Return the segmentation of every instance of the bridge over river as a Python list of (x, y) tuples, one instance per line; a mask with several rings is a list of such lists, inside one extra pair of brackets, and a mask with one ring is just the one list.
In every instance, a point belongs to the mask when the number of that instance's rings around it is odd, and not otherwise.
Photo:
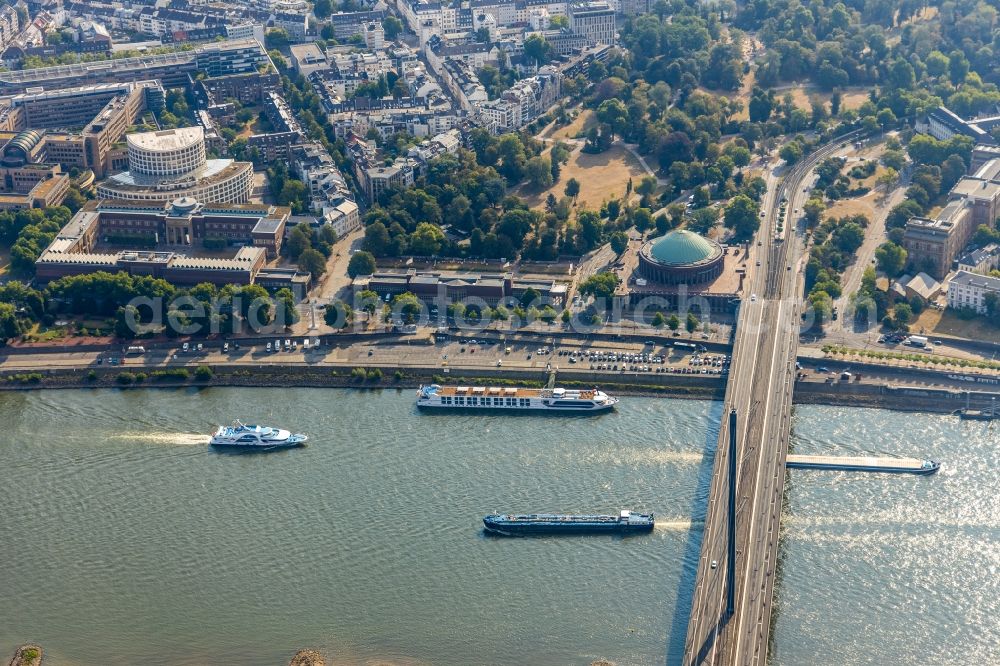
[[(685, 646), (683, 664), (756, 665), (766, 663), (784, 478), (784, 464), (787, 453), (803, 288), (805, 251), (803, 231), (792, 213), (806, 202), (801, 185), (816, 164), (858, 137), (853, 132), (819, 148), (788, 172), (777, 188), (770, 186), (764, 202), (766, 217), (759, 233), (760, 242), (754, 249), (759, 263), (751, 275), (740, 310), (723, 413), (730, 415), (731, 427), (721, 427), (712, 479), (701, 552)], [(782, 224), (784, 231), (777, 233), (782, 198), (787, 198), (788, 220)], [(735, 462), (735, 485), (729, 484), (731, 462)], [(730, 520), (730, 491), (736, 522)]]

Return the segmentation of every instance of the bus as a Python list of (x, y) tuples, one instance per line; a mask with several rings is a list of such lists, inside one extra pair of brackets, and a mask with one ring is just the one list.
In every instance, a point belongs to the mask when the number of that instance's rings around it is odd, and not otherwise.
[(142, 346), (128, 346), (125, 351), (125, 355), (139, 355), (145, 353), (146, 349)]

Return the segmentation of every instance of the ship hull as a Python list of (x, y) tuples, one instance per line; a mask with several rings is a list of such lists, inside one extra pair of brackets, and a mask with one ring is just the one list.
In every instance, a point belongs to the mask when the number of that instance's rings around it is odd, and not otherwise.
[(558, 526), (552, 525), (548, 526), (534, 525), (495, 525), (484, 523), (484, 528), (487, 533), (499, 536), (536, 536), (559, 535), (610, 534), (616, 534), (620, 535), (627, 534), (644, 533), (652, 531), (653, 525), (634, 526), (614, 525), (609, 526), (597, 525), (564, 525)]
[(265, 452), (283, 449), (299, 448), (305, 446), (305, 441), (267, 444), (239, 444), (233, 443), (211, 442), (210, 446), (217, 449), (232, 451), (257, 452)]
[(609, 517), (575, 516), (528, 516), (514, 517), (495, 514), (484, 517), (483, 524), (487, 533), (506, 536), (556, 535), (561, 534), (632, 534), (652, 531), (654, 524), (653, 515), (616, 518)]
[(940, 467), (939, 463), (927, 468), (921, 467), (890, 467), (859, 465), (852, 465), (846, 464), (842, 465), (797, 463), (786, 463), (787, 469), (797, 469), (833, 471), (854, 471), (884, 473), (922, 475), (922, 476), (931, 475), (937, 472)]

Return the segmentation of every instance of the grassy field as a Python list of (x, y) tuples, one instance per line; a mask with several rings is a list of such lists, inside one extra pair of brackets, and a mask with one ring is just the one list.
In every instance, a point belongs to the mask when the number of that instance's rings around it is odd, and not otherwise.
[(570, 124), (560, 128), (551, 133), (550, 137), (554, 139), (572, 139), (582, 135), (592, 126), (597, 123), (594, 113), (591, 109), (582, 109)]
[(1000, 328), (990, 325), (985, 319), (980, 317), (970, 320), (962, 320), (949, 310), (938, 310), (928, 308), (910, 326), (910, 331), (931, 334), (939, 334), (977, 340), (995, 340), (1000, 337)]
[(515, 194), (522, 196), (531, 207), (543, 207), (549, 192), (559, 198), (563, 196), (566, 183), (572, 177), (580, 182), (580, 193), (577, 199), (578, 206), (598, 209), (603, 202), (611, 199), (624, 197), (628, 179), (633, 179), (633, 185), (637, 185), (646, 173), (632, 154), (623, 148), (616, 146), (600, 154), (590, 154), (579, 151), (574, 151), (567, 164), (563, 165), (560, 180), (550, 188), (541, 192), (533, 192), (522, 186), (516, 190)]
[(838, 200), (832, 203), (829, 207), (823, 214), (823, 218), (830, 217), (841, 217), (862, 214), (866, 216), (871, 220), (875, 217), (875, 212), (880, 196), (878, 192), (869, 192), (867, 195), (857, 198)]

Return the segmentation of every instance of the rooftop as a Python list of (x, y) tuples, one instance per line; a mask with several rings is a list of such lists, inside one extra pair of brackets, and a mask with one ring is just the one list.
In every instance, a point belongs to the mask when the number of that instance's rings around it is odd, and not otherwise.
[(198, 126), (187, 127), (151, 132), (132, 133), (126, 136), (128, 145), (145, 151), (166, 152), (190, 147), (204, 140), (204, 130)]
[(697, 264), (711, 259), (721, 254), (721, 246), (691, 231), (682, 229), (671, 231), (659, 238), (652, 241), (649, 247), (649, 256), (660, 264), (671, 266), (680, 266)]

